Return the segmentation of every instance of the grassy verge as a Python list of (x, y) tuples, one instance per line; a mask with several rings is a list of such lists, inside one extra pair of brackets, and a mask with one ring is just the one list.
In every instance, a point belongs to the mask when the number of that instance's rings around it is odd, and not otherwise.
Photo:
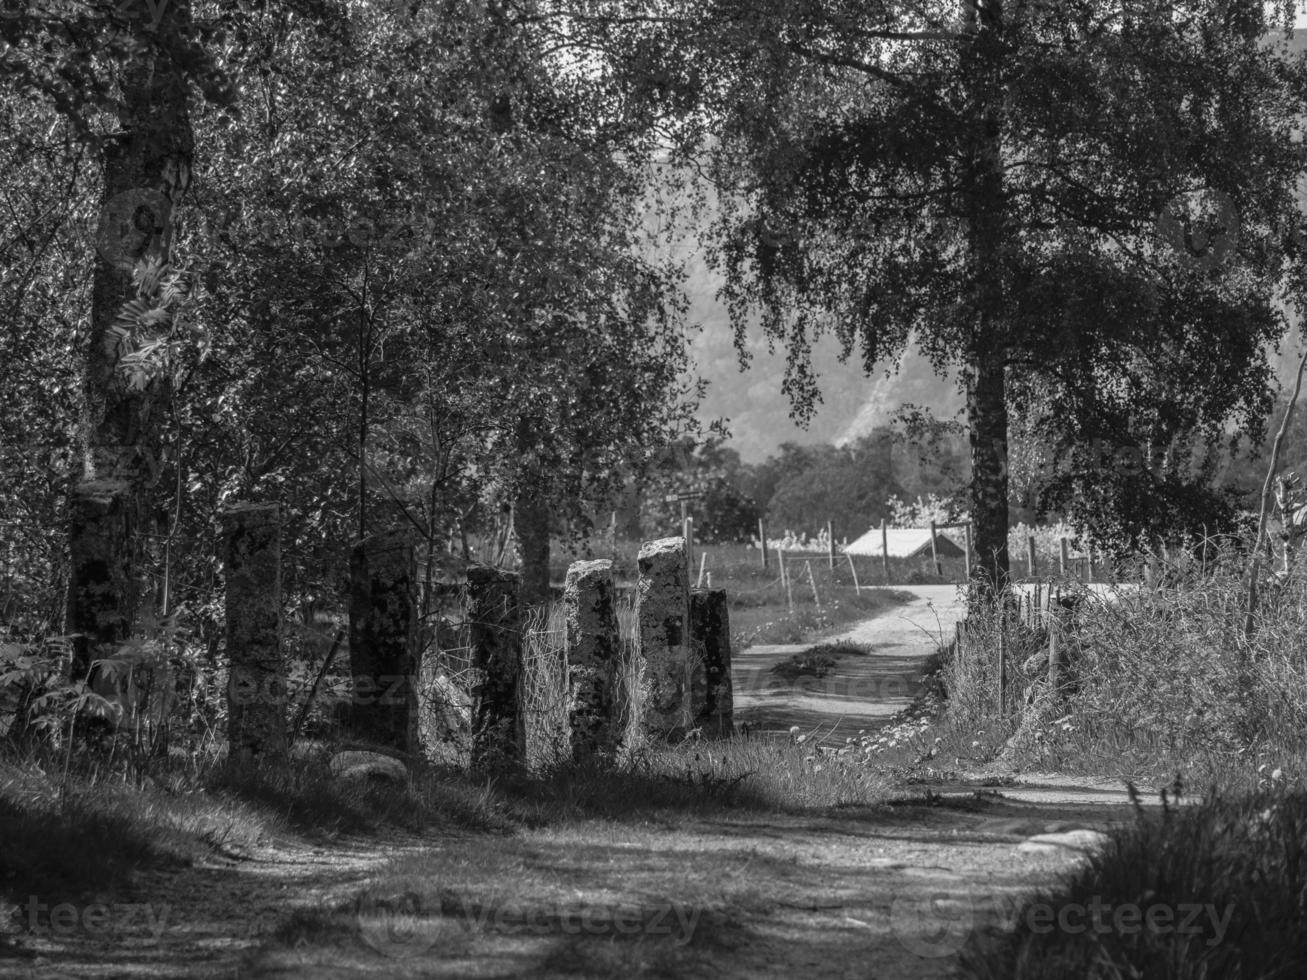
[(880, 802), (891, 791), (888, 782), (872, 771), (822, 767), (799, 745), (742, 739), (727, 742), (649, 749), (619, 768), (566, 767), (538, 776), (473, 777), (453, 768), (431, 767), (403, 785), (331, 777), (322, 754), (309, 751), (286, 768), (237, 771), (219, 765), (201, 773), (131, 782), (75, 764), (65, 779), (34, 756), (0, 762), (0, 904), (22, 905), (33, 899), (45, 905), (129, 893), (133, 871), (183, 866), (210, 852), (245, 852), (282, 834), (324, 839), (396, 828), (413, 832), (504, 835), (523, 828), (563, 825), (579, 820), (640, 821), (719, 811), (779, 812)]
[(728, 592), (729, 610), (734, 650), (742, 650), (752, 645), (803, 643), (880, 614), (911, 599), (911, 595), (897, 590), (863, 588), (860, 595), (851, 592), (818, 605), (809, 597), (805, 600), (796, 596), (792, 607), (788, 604), (784, 589), (777, 585), (769, 589), (737, 594)]
[(1145, 977), (1158, 980), (1195, 980), (1214, 977), (1263, 978), (1301, 976), (1307, 971), (1307, 932), (1303, 932), (1303, 882), (1307, 869), (1307, 795), (1271, 786), (1237, 799), (1214, 798), (1199, 805), (1165, 808), (1161, 814), (1141, 814), (1133, 826), (1114, 832), (1104, 848), (1062, 886), (1034, 897), (1012, 910), (1005, 935), (977, 938), (963, 956), (964, 975), (980, 980), (1060, 980), (1065, 977)]

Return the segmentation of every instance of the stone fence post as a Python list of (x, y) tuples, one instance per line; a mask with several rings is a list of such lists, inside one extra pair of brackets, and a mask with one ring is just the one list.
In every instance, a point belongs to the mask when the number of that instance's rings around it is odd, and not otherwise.
[(490, 566), (473, 566), (467, 570), (467, 617), (473, 665), (480, 675), (472, 692), (472, 762), (474, 766), (496, 768), (506, 765), (515, 765), (525, 760), (525, 721), (518, 702), (523, 640), (521, 622), (520, 575)]
[(104, 649), (112, 650), (129, 638), (136, 611), (137, 583), (130, 578), (128, 569), (132, 530), (129, 509), (130, 488), (125, 481), (102, 480), (81, 482), (71, 494), (69, 511), (70, 575), (65, 631), (74, 636), (71, 677), (76, 680), (87, 678), (92, 663)]
[(693, 721), (689, 701), (689, 595), (685, 540), (681, 537), (669, 537), (645, 543), (638, 553), (637, 615), (640, 656), (643, 669), (646, 699), (640, 707), (642, 735), (654, 740), (665, 740), (688, 731)]
[(417, 607), (414, 592), (416, 579), (414, 545), (408, 531), (394, 530), (367, 537), (356, 543), (351, 553), (350, 636), (350, 661), (353, 689), (350, 726), (357, 738), (410, 755), (421, 754), (418, 723)]
[(612, 560), (577, 561), (568, 568), (564, 596), (570, 710), (569, 715), (572, 756), (577, 761), (600, 754), (612, 754), (618, 747), (621, 733), (616, 731), (617, 699), (614, 688), (617, 678), (620, 644), (615, 601), (616, 594)]
[(226, 646), (229, 663), (228, 698), (229, 757), (240, 764), (285, 757), (288, 751), (286, 666), (281, 647), (282, 621), (281, 598), (281, 528), (279, 507), (275, 504), (246, 504), (230, 507), (221, 514), (225, 589)]
[(729, 738), (734, 734), (733, 717), (733, 693), (731, 671), (731, 639), (726, 590), (694, 590), (690, 596), (690, 622), (696, 657), (703, 669), (694, 673), (696, 683), (691, 695), (694, 724), (707, 738)]

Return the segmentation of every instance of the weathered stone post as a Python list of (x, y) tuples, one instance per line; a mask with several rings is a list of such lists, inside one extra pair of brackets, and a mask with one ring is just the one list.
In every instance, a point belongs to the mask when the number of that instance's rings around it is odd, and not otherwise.
[(615, 691), (620, 643), (615, 602), (616, 594), (612, 560), (577, 561), (568, 568), (564, 597), (570, 709), (569, 716), (572, 756), (577, 761), (599, 754), (612, 754), (617, 748), (622, 734), (616, 730), (617, 697)]
[(275, 504), (246, 504), (230, 507), (222, 513), (222, 525), (225, 589), (226, 645), (229, 662), (228, 709), (229, 758), (242, 763), (284, 758), (287, 752), (287, 694), (286, 667), (281, 648), (281, 531), (279, 506)]
[(474, 766), (498, 767), (518, 763), (525, 759), (525, 720), (517, 702), (522, 660), (522, 636), (519, 574), (488, 566), (473, 566), (467, 570), (467, 617), (473, 663), (480, 676), (473, 690), (472, 735), (472, 762)]
[(353, 690), (350, 725), (357, 737), (408, 754), (420, 753), (418, 698), (417, 627), (418, 619), (414, 590), (416, 577), (413, 541), (407, 531), (395, 530), (367, 537), (355, 544), (351, 556), (350, 655)]
[(691, 633), (697, 657), (702, 664), (702, 671), (696, 671), (694, 677), (696, 684), (691, 693), (691, 700), (695, 727), (701, 730), (704, 737), (713, 738), (731, 737), (734, 733), (733, 720), (733, 693), (731, 671), (731, 639), (726, 590), (694, 590), (690, 596)]
[(665, 739), (688, 731), (691, 721), (688, 684), (689, 656), (688, 617), (689, 596), (685, 540), (681, 537), (671, 537), (644, 543), (638, 555), (638, 634), (647, 700), (640, 707), (642, 733), (652, 739)]
[(129, 565), (131, 527), (129, 509), (130, 486), (125, 481), (104, 480), (81, 482), (70, 497), (70, 574), (65, 629), (68, 634), (74, 635), (71, 677), (76, 680), (86, 679), (100, 647), (114, 648), (129, 638), (136, 609), (137, 583), (130, 578)]

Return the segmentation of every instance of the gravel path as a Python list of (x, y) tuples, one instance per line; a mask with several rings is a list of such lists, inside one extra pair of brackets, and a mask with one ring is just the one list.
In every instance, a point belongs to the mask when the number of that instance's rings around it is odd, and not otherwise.
[(786, 732), (794, 725), (806, 732), (817, 732), (825, 742), (836, 743), (862, 729), (877, 728), (911, 702), (920, 689), (920, 677), (925, 659), (954, 635), (954, 624), (966, 614), (964, 602), (956, 586), (910, 586), (896, 589), (913, 593), (913, 600), (819, 642), (850, 641), (870, 648), (866, 656), (840, 656), (832, 672), (821, 678), (801, 677), (792, 685), (771, 672), (773, 667), (814, 644), (752, 646), (734, 656), (733, 677), (736, 722), (761, 732)]

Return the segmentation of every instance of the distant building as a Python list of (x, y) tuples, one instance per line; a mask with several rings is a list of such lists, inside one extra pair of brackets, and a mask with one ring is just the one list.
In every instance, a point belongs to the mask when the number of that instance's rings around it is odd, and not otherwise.
[[(921, 529), (890, 528), (886, 530), (882, 539), (882, 530), (877, 526), (851, 542), (843, 549), (845, 553), (857, 556), (881, 557), (884, 543), (888, 548), (888, 557), (895, 558), (931, 557), (931, 534), (929, 528)], [(964, 550), (938, 530), (935, 536), (935, 547), (939, 558), (960, 558), (965, 556)]]

